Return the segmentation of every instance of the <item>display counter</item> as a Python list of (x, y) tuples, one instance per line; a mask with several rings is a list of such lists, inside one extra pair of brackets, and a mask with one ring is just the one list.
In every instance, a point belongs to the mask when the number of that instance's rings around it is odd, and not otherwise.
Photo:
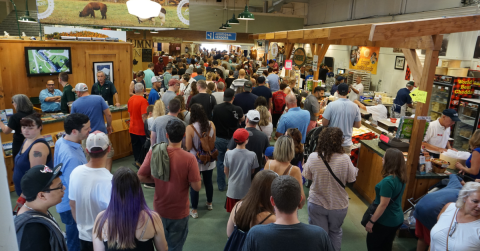
[[(361, 146), (360, 146), (357, 169), (359, 169), (357, 179), (352, 187), (370, 203), (375, 199), (375, 185), (379, 183), (383, 179), (382, 174), (382, 159), (385, 153), (385, 151), (378, 147), (378, 140), (360, 140)], [(414, 182), (413, 198), (417, 199), (427, 193), (429, 187), (435, 184), (441, 180), (448, 177), (446, 174), (442, 175), (434, 173), (420, 174), (418, 171), (415, 180), (407, 182)], [(448, 169), (449, 172), (456, 173), (455, 170)], [(411, 205), (404, 205), (404, 206), (408, 207)]]
[[(113, 131), (109, 138), (114, 149), (115, 155), (113, 156), (113, 160), (128, 156), (132, 154), (131, 142), (129, 132), (129, 124), (130, 120), (128, 111), (126, 105), (123, 105), (119, 107), (109, 106), (112, 116), (112, 123)], [(41, 133), (49, 143), (51, 145), (52, 155), (54, 155), (54, 144), (58, 138), (64, 131), (64, 124), (65, 116), (53, 115), (44, 115), (42, 118), (43, 128)], [(14, 160), (11, 155), (6, 155), (4, 149), (4, 157), (7, 170), (8, 182), (10, 187), (10, 191), (14, 191), (13, 180), (13, 174)], [(12, 142), (13, 138), (13, 133), (7, 134), (1, 133), (2, 144), (7, 144)]]

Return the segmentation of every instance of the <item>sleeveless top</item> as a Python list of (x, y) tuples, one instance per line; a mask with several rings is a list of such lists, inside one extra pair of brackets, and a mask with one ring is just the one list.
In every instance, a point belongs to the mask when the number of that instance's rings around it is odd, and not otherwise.
[[(134, 85), (138, 83), (142, 83), (144, 87), (145, 92), (146, 90), (146, 85), (144, 80), (143, 80), (139, 82), (136, 81), (136, 79), (131, 80), (134, 82)], [(133, 93), (135, 93), (135, 86), (133, 89)]]
[[(472, 152), (472, 153), (468, 159), (467, 159), (466, 163), (466, 167), (471, 168), (471, 160), (473, 155), (473, 151), (476, 151), (480, 153), (480, 147), (475, 148)], [(480, 179), (480, 171), (477, 175), (467, 174), (469, 176), (475, 179)]]
[[(283, 177), (283, 175), (287, 175), (291, 176), (290, 174), (293, 166), (291, 163), (287, 168), (282, 175)], [(270, 167), (271, 162), (269, 162), (268, 169), (266, 170), (271, 170)]]
[[(215, 162), (211, 162), (206, 164), (198, 163), (199, 171), (206, 171), (214, 169), (216, 165), (215, 166)], [(197, 149), (201, 148), (200, 147), (200, 139), (196, 133), (194, 132), (193, 142), (192, 143), (195, 147)], [(201, 134), (200, 122), (196, 122), (191, 125)], [(210, 126), (210, 131), (209, 136), (212, 137), (213, 137), (214, 133), (214, 131), (212, 127), (211, 126), (212, 122), (209, 122)], [(190, 153), (192, 153), (195, 157), (197, 153), (193, 147), (190, 149)]]
[[(245, 231), (244, 231), (240, 229), (234, 224), (234, 229), (226, 244), (224, 248), (224, 251), (238, 251), (242, 250), (243, 246), (245, 240), (249, 230)], [(264, 223), (269, 217), (273, 215), (271, 212), (269, 215), (256, 225), (260, 225)], [(234, 209), (235, 215), (237, 211), (237, 208), (238, 202)]]
[[(155, 251), (153, 241), (154, 237), (151, 238), (146, 241), (142, 241), (138, 240), (135, 235), (135, 248), (131, 249), (124, 249), (108, 248), (108, 242), (104, 241), (105, 251)], [(143, 239), (144, 234), (146, 230), (146, 228), (150, 220), (150, 217), (147, 217), (147, 220), (141, 234), (140, 239)]]
[(31, 167), (29, 159), (29, 153), (32, 147), (37, 143), (42, 143), (46, 145), (49, 149), (49, 153), (46, 160), (46, 164), (49, 168), (53, 170), (53, 160), (50, 147), (47, 142), (44, 138), (39, 138), (32, 143), (22, 154), (23, 147), (26, 141), (25, 140), (20, 148), (20, 151), (15, 158), (14, 163), (14, 170), (13, 179), (17, 195), (20, 196), (22, 193), (21, 184), (21, 180), (24, 175)]

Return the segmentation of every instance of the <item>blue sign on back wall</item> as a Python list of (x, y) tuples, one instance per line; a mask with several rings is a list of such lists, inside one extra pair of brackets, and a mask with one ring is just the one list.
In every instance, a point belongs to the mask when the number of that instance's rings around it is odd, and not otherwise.
[(206, 35), (206, 39), (209, 40), (223, 40), (236, 41), (236, 33), (220, 32), (208, 32), (207, 30)]

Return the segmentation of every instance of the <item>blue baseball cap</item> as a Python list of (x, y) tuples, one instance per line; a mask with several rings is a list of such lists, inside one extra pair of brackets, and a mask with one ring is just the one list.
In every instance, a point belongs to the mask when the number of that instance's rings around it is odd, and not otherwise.
[(274, 147), (272, 146), (270, 146), (266, 148), (265, 152), (265, 156), (269, 158), (272, 158), (273, 157)]
[(460, 121), (459, 117), (458, 116), (458, 112), (453, 109), (447, 109), (443, 111), (442, 114), (449, 117), (454, 121)]
[(339, 81), (346, 79), (342, 76), (337, 76), (336, 80)]

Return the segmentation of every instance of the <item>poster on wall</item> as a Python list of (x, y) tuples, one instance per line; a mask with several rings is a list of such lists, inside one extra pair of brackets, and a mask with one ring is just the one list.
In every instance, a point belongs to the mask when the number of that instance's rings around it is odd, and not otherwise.
[(113, 73), (114, 75), (113, 66), (113, 62), (111, 61), (107, 61), (109, 62), (95, 62), (93, 63), (94, 73), (94, 83), (98, 83), (97, 74), (100, 70), (101, 71), (104, 73), (105, 77), (105, 81), (109, 81), (114, 82)]
[[(450, 34), (444, 34), (443, 37), (442, 44), (441, 48), (439, 52), (439, 56), (446, 56), (446, 54), (448, 46), (449, 38)], [(421, 54), (424, 55), (426, 54), (426, 50), (421, 50)]]
[(157, 0), (153, 1), (147, 0), (126, 0), (104, 1), (59, 0), (36, 0), (39, 21), (43, 24), (80, 25), (110, 27), (146, 27), (169, 28), (189, 28), (189, 0)]
[(86, 37), (111, 39), (117, 40), (117, 38), (119, 42), (126, 42), (126, 31), (107, 30), (95, 29), (79, 28), (75, 28), (59, 27), (46, 26), (44, 29), (45, 38), (48, 40), (61, 39), (62, 36), (73, 37)]
[(376, 74), (377, 70), (378, 61), (380, 48), (378, 47), (352, 46), (350, 51), (350, 55), (349, 68), (351, 69), (367, 71), (373, 74)]

